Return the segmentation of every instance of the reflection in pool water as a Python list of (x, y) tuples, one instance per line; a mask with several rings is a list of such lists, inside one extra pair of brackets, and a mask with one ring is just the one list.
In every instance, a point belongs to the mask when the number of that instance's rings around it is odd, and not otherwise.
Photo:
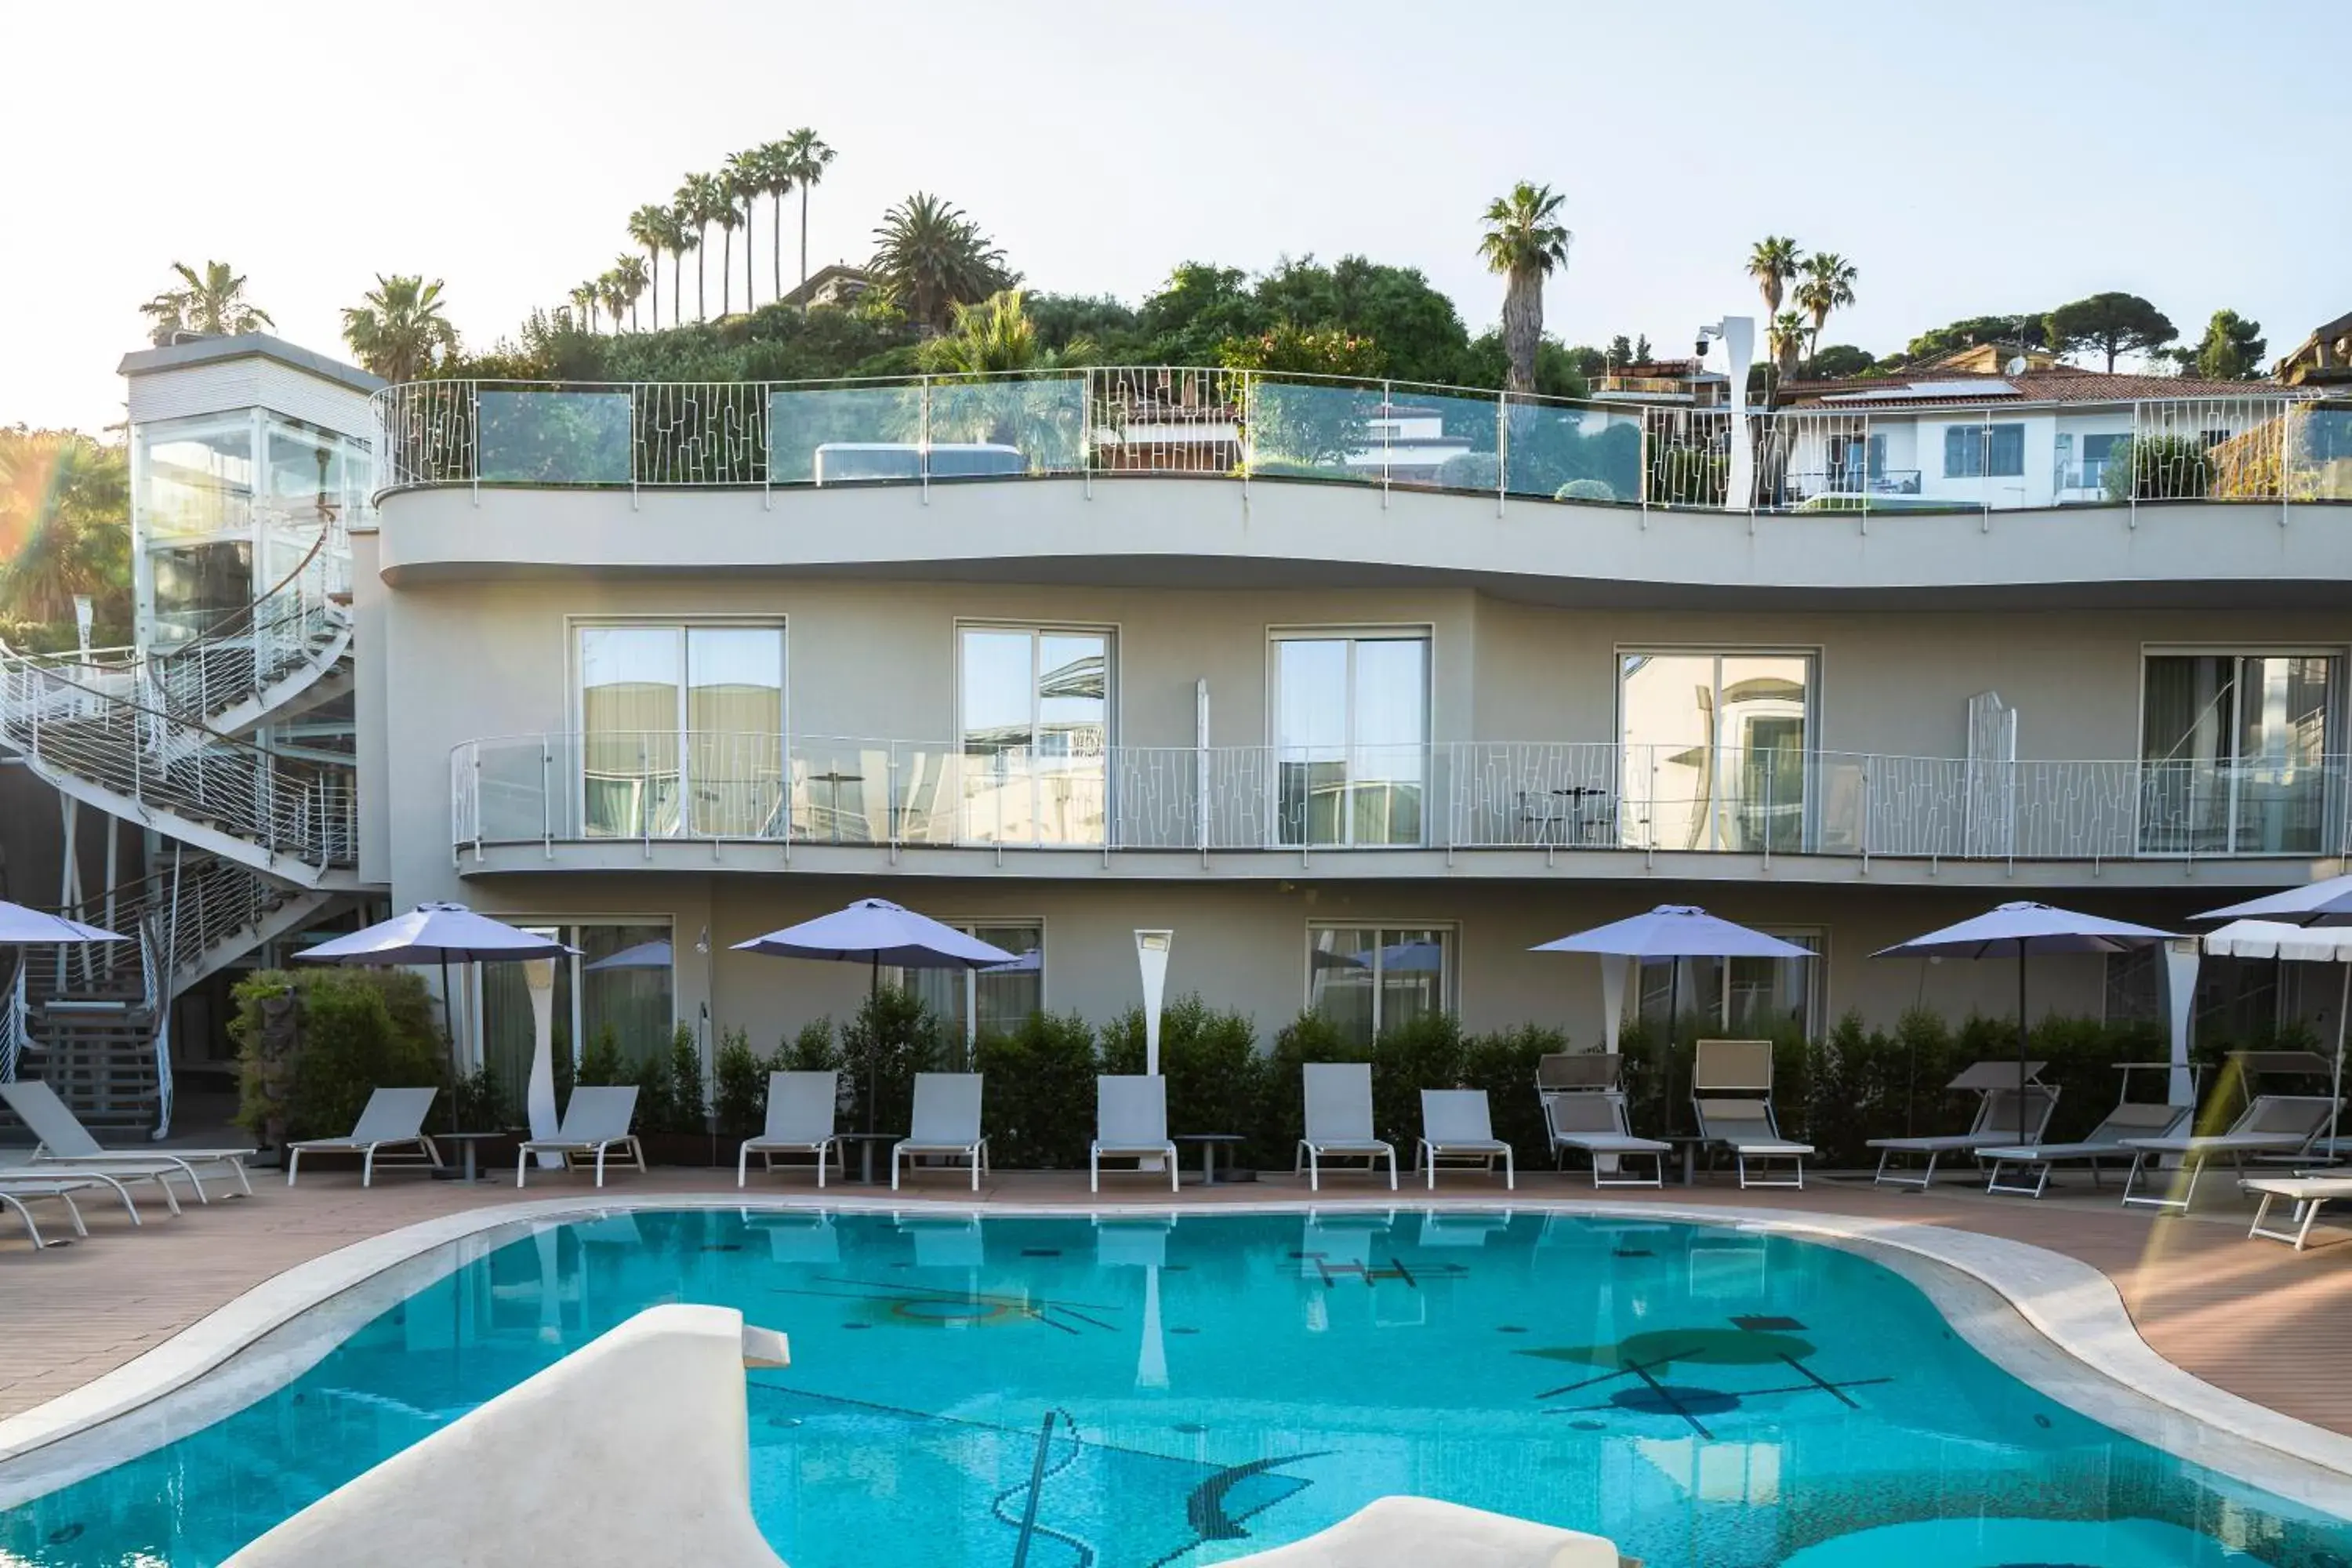
[(754, 1505), (763, 1529), (794, 1568), (1025, 1563), (1031, 1568), (1130, 1568), (1213, 1563), (1307, 1534), (1385, 1493), (1415, 1492), (1607, 1534), (1654, 1568), (1830, 1568), (1898, 1561), (1907, 1568), (2269, 1563), (2273, 1568), (2340, 1568), (2352, 1560), (2352, 1525), (2206, 1472), (2073, 1414), (1985, 1361), (1900, 1277), (1842, 1249), (1724, 1229), (1586, 1217), (1366, 1210), (1087, 1219), (690, 1211), (631, 1213), (541, 1230), (483, 1256), (384, 1312), (293, 1382), (225, 1420), (0, 1516), (0, 1564), (212, 1563), (302, 1505), (646, 1306), (674, 1300), (727, 1304), (792, 1335), (794, 1365), (750, 1374)]

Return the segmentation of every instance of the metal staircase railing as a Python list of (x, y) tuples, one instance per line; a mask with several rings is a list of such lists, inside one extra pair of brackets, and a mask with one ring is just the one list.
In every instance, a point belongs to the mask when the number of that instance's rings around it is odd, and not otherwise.
[[(129, 934), (136, 928), (153, 949), (173, 997), (225, 961), (248, 951), (272, 916), (290, 904), (323, 905), (326, 896), (275, 879), (233, 860), (212, 856), (183, 856), (153, 874), (60, 911), (76, 920)], [(93, 943), (43, 951), (28, 963), (30, 1005), (36, 1006), (61, 992), (95, 989), (119, 974), (130, 959), (129, 944)]]

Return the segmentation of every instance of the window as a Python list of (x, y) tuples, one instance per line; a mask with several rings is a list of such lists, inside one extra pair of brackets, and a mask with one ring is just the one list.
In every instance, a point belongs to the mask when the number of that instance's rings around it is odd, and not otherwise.
[(947, 1037), (962, 1042), (968, 1053), (982, 1036), (1011, 1033), (1044, 1007), (1045, 932), (1042, 921), (947, 922), (962, 932), (1017, 956), (1013, 963), (978, 971), (913, 970), (901, 972), (901, 981), (942, 1021)]
[(1419, 846), (1423, 842), (1423, 782), (1427, 766), (1429, 642), (1426, 633), (1280, 635), (1274, 643), (1276, 791), (1274, 841), (1281, 845)]
[(1334, 1026), (1349, 1043), (1368, 1048), (1375, 1039), (1428, 1014), (1451, 1011), (1456, 932), (1450, 927), (1423, 926), (1399, 927), (1316, 925), (1307, 930), (1307, 1007)]
[(163, 545), (150, 551), (154, 611), (152, 637), (161, 645), (200, 637), (244, 613), (255, 595), (251, 542), (242, 540)]
[(138, 457), (143, 532), (148, 540), (193, 535), (248, 534), (255, 476), (253, 417), (247, 413), (151, 423), (141, 429)]
[[(1769, 1038), (1791, 1027), (1808, 1039), (1818, 1037), (1826, 992), (1825, 963), (1816, 959), (1700, 958), (1645, 963), (1641, 967), (1639, 1017), (1654, 1037), (1664, 1036), (1670, 1005), (1704, 1029), (1723, 1029), (1735, 1037)], [(1759, 928), (1820, 955), (1825, 951), (1825, 933), (1818, 929)]]
[(1813, 657), (1802, 653), (1630, 651), (1621, 654), (1622, 806), (1618, 819), (1625, 843), (1670, 848), (1743, 851), (1799, 850), (1805, 842)]
[[(576, 1065), (588, 1048), (607, 1035), (625, 1068), (634, 1069), (668, 1049), (675, 1027), (675, 960), (671, 927), (667, 921), (624, 921), (543, 925), (516, 921), (519, 925), (583, 950), (556, 962), (552, 1029), (555, 1052)], [(490, 1069), (501, 1094), (519, 1104), (528, 1085), (533, 1043), (532, 1020), (523, 965), (493, 963), (481, 966), (481, 1062)]]
[(1945, 432), (1945, 473), (1947, 478), (2022, 477), (2024, 470), (2024, 426), (2020, 424), (1948, 427)]
[(2143, 853), (2320, 854), (2331, 816), (2326, 766), (2339, 702), (2340, 657), (2310, 653), (2192, 653), (2149, 655), (2144, 662), (2140, 841)]
[(579, 629), (582, 811), (587, 837), (761, 837), (781, 832), (785, 637), (782, 626), (586, 626)]
[(974, 626), (961, 631), (960, 689), (963, 837), (967, 841), (1038, 845), (1096, 845), (1105, 841), (1112, 635), (1104, 629)]

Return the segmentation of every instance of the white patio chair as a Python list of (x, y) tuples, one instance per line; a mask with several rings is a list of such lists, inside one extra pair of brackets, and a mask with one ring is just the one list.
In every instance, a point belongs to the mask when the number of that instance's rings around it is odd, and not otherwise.
[(107, 1149), (89, 1132), (47, 1083), (33, 1079), (0, 1083), (0, 1098), (25, 1122), (37, 1142), (29, 1162), (61, 1171), (66, 1167), (110, 1175), (126, 1181), (152, 1181), (162, 1192), (172, 1214), (179, 1212), (166, 1178), (174, 1174), (186, 1178), (200, 1203), (209, 1203), (199, 1171), (208, 1169), (235, 1175), (240, 1195), (252, 1192), (244, 1159), (258, 1152), (254, 1149)]
[(1310, 1190), (1319, 1191), (1319, 1162), (1332, 1156), (1366, 1159), (1368, 1172), (1377, 1173), (1379, 1160), (1386, 1159), (1391, 1192), (1398, 1187), (1394, 1146), (1375, 1137), (1370, 1064), (1364, 1063), (1309, 1063), (1303, 1066), (1304, 1135), (1297, 1143), (1294, 1173), (1303, 1169), (1310, 1177)]
[[(1971, 1064), (1947, 1086), (1948, 1091), (1977, 1093), (1979, 1100), (1970, 1127), (1964, 1132), (1869, 1140), (1868, 1146), (1881, 1152), (1873, 1184), (1930, 1187), (1938, 1161), (1945, 1154), (1968, 1154), (1992, 1148), (2038, 1146), (2056, 1105), (2059, 1090), (2033, 1080), (2046, 1063), (2027, 1061), (2021, 1096), (2019, 1062), (1992, 1060)], [(1904, 1155), (1924, 1156), (1925, 1167), (1916, 1171), (1898, 1167), (1890, 1172), (1889, 1162)]]
[(1163, 1159), (1171, 1193), (1179, 1189), (1175, 1148), (1167, 1132), (1165, 1077), (1139, 1075), (1098, 1075), (1097, 1079), (1097, 1130), (1089, 1152), (1090, 1192), (1099, 1193), (1101, 1158), (1136, 1157), (1139, 1162), (1158, 1155)]
[(54, 1201), (65, 1207), (76, 1237), (87, 1237), (89, 1231), (73, 1194), (97, 1193), (111, 1189), (123, 1204), (134, 1225), (141, 1223), (134, 1205), (120, 1182), (93, 1174), (38, 1175), (11, 1172), (0, 1173), (0, 1209), (14, 1213), (23, 1224), (36, 1251), (65, 1243), (43, 1238), (28, 1205), (35, 1201)]
[(362, 1159), (362, 1187), (371, 1186), (374, 1166), (386, 1150), (419, 1149), (423, 1164), (439, 1165), (438, 1152), (421, 1126), (438, 1089), (432, 1087), (415, 1088), (379, 1088), (373, 1090), (349, 1137), (302, 1140), (288, 1145), (288, 1185), (296, 1184), (300, 1157), (305, 1152), (358, 1153)]
[[(2206, 1162), (2217, 1156), (2229, 1159), (2242, 1179), (2246, 1158), (2298, 1154), (2321, 1137), (2337, 1103), (2327, 1096), (2258, 1095), (2226, 1132), (2219, 1134), (2125, 1139), (2124, 1144), (2134, 1155), (2122, 1200), (2125, 1205), (2189, 1211)], [(2183, 1192), (2182, 1197), (2134, 1195), (2150, 1158), (2169, 1156), (2179, 1156)]]
[(575, 1168), (580, 1161), (593, 1159), (597, 1187), (604, 1185), (608, 1154), (616, 1148), (625, 1152), (642, 1174), (646, 1170), (641, 1145), (630, 1129), (639, 1091), (635, 1085), (574, 1087), (553, 1138), (527, 1140), (519, 1147), (517, 1185), (523, 1188), (532, 1155), (544, 1152), (562, 1155), (565, 1169)]
[(762, 1134), (744, 1141), (739, 1152), (738, 1189), (746, 1185), (749, 1155), (761, 1152), (767, 1171), (772, 1173), (777, 1153), (801, 1153), (815, 1155), (816, 1186), (824, 1189), (827, 1154), (844, 1170), (842, 1146), (836, 1133), (838, 1075), (834, 1069), (778, 1071), (770, 1074), (765, 1126)]
[[(1694, 1044), (1693, 1105), (1702, 1138), (1734, 1152), (1739, 1186), (1785, 1186), (1803, 1189), (1802, 1159), (1814, 1153), (1813, 1148), (1781, 1137), (1771, 1099), (1772, 1046), (1769, 1040), (1700, 1039)], [(1764, 1163), (1780, 1159), (1793, 1163), (1792, 1177), (1749, 1176), (1749, 1161)]]
[(1490, 1175), (1498, 1158), (1503, 1163), (1507, 1190), (1515, 1190), (1516, 1181), (1513, 1150), (1508, 1143), (1493, 1137), (1488, 1096), (1484, 1089), (1423, 1089), (1420, 1094), (1423, 1131), (1416, 1143), (1415, 1168), (1425, 1170), (1427, 1188), (1433, 1190), (1438, 1160), (1477, 1160)]
[(976, 1073), (919, 1073), (916, 1076), (909, 1136), (892, 1145), (891, 1181), (894, 1192), (900, 1187), (902, 1156), (910, 1171), (915, 1157), (931, 1155), (968, 1161), (971, 1169), (971, 1186), (975, 1193), (987, 1168), (987, 1141), (982, 1131), (982, 1075)]

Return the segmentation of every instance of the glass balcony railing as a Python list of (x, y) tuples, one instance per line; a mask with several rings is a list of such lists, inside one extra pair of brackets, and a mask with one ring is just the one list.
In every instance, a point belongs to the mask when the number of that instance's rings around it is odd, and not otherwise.
[(661, 731), (534, 735), (467, 742), (452, 752), (452, 838), (461, 851), (505, 844), (751, 840), (841, 847), (979, 847), (1111, 852), (1526, 850), (1971, 861), (2083, 861), (2339, 857), (2352, 847), (2352, 758), (2219, 763), (1952, 759), (1769, 748), (1484, 742), (1319, 748), (1110, 746), (1092, 752), (824, 736)]
[[(401, 384), (376, 394), (385, 489), (450, 484), (610, 488), (828, 487), (1087, 475), (1184, 474), (1442, 490), (1580, 504), (1802, 512), (2003, 509), (2187, 500), (2259, 502), (2352, 500), (2352, 410), (2277, 394), (2041, 407), (2110, 441), (2100, 462), (2063, 462), (2034, 473), (1951, 475), (1934, 466), (1937, 431), (1907, 414), (1802, 409), (1751, 412), (1560, 399), (1388, 381), (1151, 366), (820, 384), (640, 384), (593, 386), (451, 381)], [(2001, 410), (2005, 422), (2037, 411), (2021, 404)]]

